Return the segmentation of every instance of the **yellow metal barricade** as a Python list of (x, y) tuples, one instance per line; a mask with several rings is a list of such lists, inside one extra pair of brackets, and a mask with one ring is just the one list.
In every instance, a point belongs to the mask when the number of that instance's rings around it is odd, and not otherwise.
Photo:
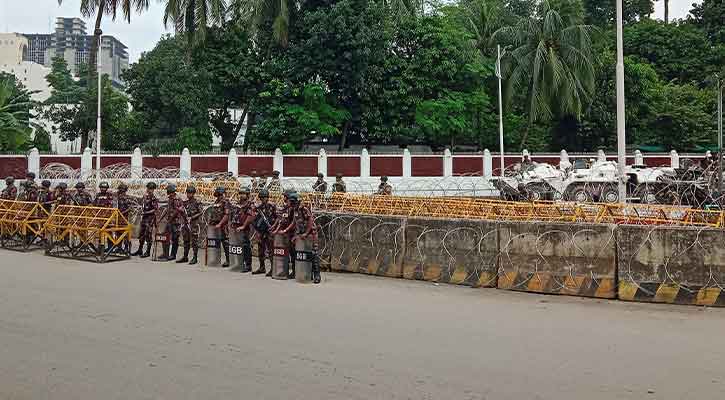
[(22, 251), (26, 251), (44, 247), (43, 233), (44, 231), (44, 226), (49, 216), (47, 212), (39, 203), (32, 202), (5, 200), (0, 200), (0, 246), (7, 249)]

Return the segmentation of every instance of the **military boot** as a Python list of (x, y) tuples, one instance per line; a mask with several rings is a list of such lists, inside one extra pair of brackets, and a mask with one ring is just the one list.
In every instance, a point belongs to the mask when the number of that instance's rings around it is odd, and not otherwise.
[(313, 282), (314, 284), (318, 284), (321, 282), (321, 278), (320, 269), (319, 263), (315, 262), (312, 263), (312, 268)]
[(171, 250), (166, 260), (169, 261), (176, 261), (176, 258), (178, 250), (179, 244), (177, 243), (173, 243), (171, 246)]
[(189, 261), (188, 257), (189, 251), (189, 247), (185, 245), (184, 250), (183, 256), (181, 259), (177, 260), (176, 259), (176, 263), (184, 263)]
[[(269, 269), (266, 273), (265, 276), (270, 277), (272, 276), (273, 268), (273, 259), (269, 259)], [(262, 262), (264, 266), (264, 259)]]
[(293, 262), (290, 266), (290, 270), (288, 274), (288, 279), (295, 279), (295, 265)]
[(150, 257), (151, 248), (151, 244), (149, 241), (148, 243), (144, 243), (146, 244), (146, 248), (144, 253), (139, 257), (144, 258)]
[(192, 257), (190, 261), (189, 260), (189, 265), (193, 265), (197, 264), (198, 260), (197, 257), (198, 249), (196, 248), (194, 248), (192, 253)]
[(223, 244), (223, 249), (225, 260), (221, 267), (224, 268), (228, 268), (230, 264), (229, 263), (230, 258), (229, 253), (229, 248), (228, 244)]
[(259, 257), (259, 267), (257, 270), (253, 271), (252, 270), (252, 275), (262, 274), (266, 272), (265, 267), (265, 261), (264, 257)]
[(167, 244), (162, 244), (162, 255), (155, 260), (156, 261), (168, 261), (169, 259), (169, 245)]
[[(141, 256), (142, 254), (144, 242), (145, 242), (143, 238), (142, 237), (139, 241), (139, 245), (137, 250), (134, 252), (129, 255), (131, 256)], [(129, 246), (130, 248), (130, 243)]]

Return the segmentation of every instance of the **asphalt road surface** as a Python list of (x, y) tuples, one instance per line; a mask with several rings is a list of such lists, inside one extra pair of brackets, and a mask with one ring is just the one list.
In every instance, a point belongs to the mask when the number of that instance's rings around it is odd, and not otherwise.
[(719, 399), (725, 391), (725, 310), (692, 307), (653, 305), (519, 293), (344, 274), (325, 274), (323, 285), (310, 286), (213, 269), (207, 270), (174, 264), (133, 261), (101, 265), (0, 250), (0, 399), (257, 399), (608, 399)]

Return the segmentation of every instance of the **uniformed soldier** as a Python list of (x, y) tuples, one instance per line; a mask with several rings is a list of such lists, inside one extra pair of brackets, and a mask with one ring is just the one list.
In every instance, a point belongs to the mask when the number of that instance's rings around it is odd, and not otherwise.
[(313, 282), (318, 285), (321, 281), (320, 272), (320, 266), (318, 252), (319, 244), (316, 227), (313, 214), (309, 208), (301, 203), (298, 193), (295, 193), (290, 196), (290, 202), (294, 210), (294, 228), (295, 236), (292, 241), (309, 239), (312, 244), (312, 268)]
[(24, 191), (20, 194), (19, 199), (23, 201), (36, 202), (38, 198), (38, 188), (35, 182), (35, 173), (29, 171), (26, 175), (26, 179), (23, 185)]
[(68, 192), (67, 188), (67, 184), (65, 182), (61, 182), (56, 186), (55, 191), (55, 205), (73, 205), (73, 199), (72, 195)]
[(99, 185), (99, 193), (97, 193), (93, 203), (95, 207), (113, 208), (113, 198), (112, 194), (108, 190), (110, 185), (106, 182), (101, 182)]
[[(152, 232), (156, 221), (156, 213), (158, 209), (158, 200), (153, 192), (157, 187), (156, 183), (150, 182), (146, 185), (147, 191), (142, 200), (142, 216), (139, 235), (139, 246), (136, 252), (130, 254), (133, 256), (139, 256), (142, 258), (149, 257), (152, 244), (153, 244)], [(144, 242), (147, 250), (143, 251)]]
[(295, 269), (296, 253), (294, 244), (291, 239), (294, 237), (294, 208), (290, 200), (292, 195), (296, 195), (295, 190), (288, 190), (283, 193), (283, 198), (284, 202), (282, 207), (278, 211), (278, 217), (272, 230), (272, 234), (279, 234), (286, 235), (290, 238), (289, 249), (289, 261), (290, 271), (288, 271), (288, 279), (294, 279), (295, 275)]
[(321, 193), (325, 193), (327, 190), (327, 184), (324, 179), (324, 175), (322, 173), (318, 173), (317, 175), (318, 179), (317, 180), (314, 184), (313, 187), (313, 191)]
[(380, 183), (376, 194), (379, 195), (392, 195), (392, 186), (387, 183), (388, 181), (388, 177), (383, 175), (380, 179)]
[(252, 271), (252, 258), (250, 234), (250, 226), (253, 220), (254, 214), (254, 205), (250, 199), (251, 192), (249, 188), (244, 187), (240, 187), (239, 192), (239, 204), (235, 208), (231, 219), (230, 228), (237, 232), (241, 233), (242, 249), (242, 257), (243, 265), (240, 272), (244, 273)]
[(220, 239), (223, 249), (225, 257), (225, 261), (222, 265), (222, 267), (229, 267), (229, 249), (228, 236), (226, 231), (230, 216), (230, 205), (228, 201), (225, 197), (225, 189), (222, 185), (215, 189), (214, 195), (216, 199), (211, 209), (209, 217), (209, 225), (214, 227), (220, 230)]
[[(255, 208), (255, 218), (254, 227), (258, 237), (258, 255), (260, 268), (252, 274), (259, 274), (267, 272), (266, 275), (271, 277), (273, 265), (273, 257), (272, 252), (274, 247), (274, 243), (272, 234), (272, 230), (277, 221), (277, 207), (273, 204), (269, 203), (269, 192), (265, 189), (259, 191), (259, 203)], [(269, 271), (266, 271), (265, 264), (265, 259), (269, 259), (270, 263)]]
[(334, 184), (333, 185), (333, 192), (336, 193), (345, 193), (346, 191), (346, 185), (343, 180), (343, 177), (341, 173), (337, 173), (339, 174), (336, 174), (336, 180)]
[[(116, 201), (117, 207), (121, 215), (130, 223), (130, 213), (132, 209), (133, 205), (133, 201), (130, 196), (127, 195), (128, 186), (124, 183), (120, 183), (117, 190), (117, 197)], [(123, 245), (126, 253), (131, 253), (131, 244), (130, 237), (125, 239)]]
[[(195, 198), (196, 189), (195, 186), (188, 186), (186, 190), (186, 201), (184, 201), (184, 205), (186, 221), (182, 228), (182, 233), (184, 249), (184, 253), (183, 258), (177, 261), (177, 263), (189, 262), (190, 265), (195, 265), (198, 261), (199, 231), (200, 233), (200, 220), (203, 213), (202, 205)], [(193, 250), (191, 262), (189, 261), (188, 256), (191, 248)]]
[(157, 259), (157, 261), (175, 261), (179, 245), (179, 235), (182, 223), (184, 220), (185, 215), (184, 206), (182, 200), (176, 197), (176, 185), (172, 184), (169, 184), (166, 189), (168, 201), (166, 219), (167, 221), (164, 233), (170, 238), (170, 244), (171, 248), (169, 252), (169, 243), (164, 243), (162, 246), (163, 252), (162, 256)]
[(52, 210), (52, 206), (54, 202), (55, 198), (54, 193), (50, 190), (51, 186), (51, 182), (48, 180), (43, 180), (40, 188), (38, 194), (38, 201), (48, 214), (50, 214)]
[(281, 190), (280, 172), (276, 170), (274, 170), (272, 174), (272, 177), (269, 184), (266, 188), (271, 192), (280, 192)]
[(14, 177), (9, 176), (5, 178), (6, 188), (1, 191), (0, 195), (0, 199), (7, 200), (17, 200), (17, 188), (14, 183)]
[(82, 206), (88, 206), (93, 204), (93, 200), (91, 196), (85, 189), (85, 184), (82, 182), (77, 182), (75, 186), (76, 191), (73, 196), (73, 201), (75, 205)]
[(250, 186), (252, 193), (258, 193), (260, 189), (256, 170), (252, 170), (250, 173)]

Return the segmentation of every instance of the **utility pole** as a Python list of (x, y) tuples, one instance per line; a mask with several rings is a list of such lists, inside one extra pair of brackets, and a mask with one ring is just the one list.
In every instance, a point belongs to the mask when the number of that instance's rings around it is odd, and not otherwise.
[(501, 50), (500, 45), (497, 45), (497, 50), (496, 73), (498, 80), (498, 97), (499, 119), (499, 135), (500, 157), (500, 176), (503, 177), (504, 175), (505, 162), (504, 159), (504, 134), (503, 121), (502, 98), (502, 82), (501, 59)]
[(626, 161), (625, 111), (624, 71), (623, 56), (623, 13), (622, 0), (617, 0), (616, 7), (617, 18), (616, 22), (617, 42), (616, 83), (617, 105), (617, 130), (618, 156), (617, 160), (618, 168), (618, 190), (620, 203), (626, 203), (627, 196), (626, 191), (625, 169)]
[(723, 79), (717, 76), (718, 104), (718, 191), (722, 196), (723, 186), (723, 140), (723, 88)]
[(99, 36), (98, 48), (96, 53), (97, 61), (97, 79), (98, 83), (97, 106), (97, 124), (96, 147), (96, 185), (100, 184), (101, 154), (101, 140), (102, 118), (102, 79), (101, 70), (102, 36)]

